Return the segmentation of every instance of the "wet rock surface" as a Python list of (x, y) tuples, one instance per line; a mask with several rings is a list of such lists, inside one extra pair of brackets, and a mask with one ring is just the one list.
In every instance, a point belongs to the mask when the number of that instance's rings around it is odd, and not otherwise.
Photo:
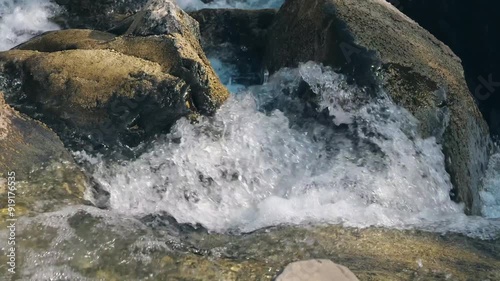
[(500, 3), (496, 1), (484, 1), (475, 3), (463, 1), (456, 1), (400, 0), (393, 1), (395, 6), (450, 47), (462, 60), (465, 72), (465, 76), (471, 92), (490, 127), (492, 134), (498, 137), (500, 133), (500, 91), (499, 87), (500, 75), (500, 56), (497, 50), (500, 48), (500, 41), (497, 35), (500, 31), (500, 20), (495, 14), (500, 8)]
[[(55, 133), (43, 124), (30, 118), (23, 114), (16, 111), (6, 104), (2, 93), (0, 92), (0, 173), (1, 183), (0, 187), (1, 213), (3, 217), (8, 215), (7, 200), (9, 191), (23, 200), (18, 200), (17, 207), (18, 215), (26, 214), (35, 210), (51, 210), (57, 206), (79, 203), (83, 201), (84, 193), (88, 185), (87, 177), (76, 165), (71, 155)], [(16, 183), (13, 185), (7, 185), (7, 181)], [(12, 186), (13, 190), (8, 189)]]
[[(3, 76), (7, 85), (22, 84), (21, 88), (5, 87), (9, 95), (9, 102), (17, 104), (20, 110), (32, 115), (42, 114), (42, 120), (55, 129), (69, 145), (75, 136), (89, 143), (87, 150), (99, 150), (100, 146), (111, 147), (118, 145), (136, 146), (143, 140), (168, 130), (180, 117), (201, 114), (210, 115), (228, 98), (228, 92), (211, 67), (199, 43), (198, 23), (174, 4), (166, 0), (166, 7), (150, 6), (150, 11), (159, 9), (167, 14), (159, 17), (167, 22), (155, 22), (153, 18), (158, 16), (147, 12), (137, 16), (127, 35), (118, 37), (110, 33), (88, 30), (69, 30), (50, 32), (18, 46), (16, 50), (0, 53)], [(164, 30), (155, 30), (160, 26), (165, 26)]]
[[(277, 226), (246, 233), (213, 233), (198, 225), (180, 224), (167, 214), (152, 214), (137, 218), (113, 209), (107, 211), (81, 205), (87, 185), (86, 175), (80, 171), (56, 134), (32, 117), (47, 122), (71, 148), (82, 148), (82, 142), (72, 144), (71, 139), (88, 137), (86, 150), (99, 150), (103, 142), (88, 133), (96, 130), (106, 135), (105, 145), (121, 144), (136, 145), (145, 139), (165, 132), (180, 117), (201, 114), (212, 115), (228, 96), (227, 91), (213, 72), (199, 42), (200, 32), (205, 50), (228, 52), (227, 62), (251, 56), (239, 71), (253, 75), (261, 70), (268, 29), (275, 17), (274, 11), (205, 10), (191, 13), (201, 23), (201, 33), (194, 21), (185, 13), (175, 9), (171, 2), (153, 1), (140, 14), (136, 13), (145, 1), (82, 1), (60, 0), (69, 12), (79, 16), (67, 25), (105, 30), (111, 29), (113, 33), (84, 29), (74, 29), (44, 34), (8, 52), (0, 53), (0, 85), (7, 90), (9, 106), (0, 98), (0, 166), (18, 171), (22, 202), (17, 206), (20, 217), (18, 228), (18, 271), (10, 280), (47, 280), (56, 277), (66, 280), (278, 280), (290, 264), (302, 260), (328, 259), (346, 266), (361, 280), (500, 280), (500, 239), (493, 235), (489, 241), (453, 234), (374, 228), (357, 229), (340, 226)], [(268, 52), (275, 52), (268, 68), (273, 72), (282, 66), (295, 66), (298, 62), (314, 59), (336, 67), (349, 75), (369, 93), (375, 90), (374, 83), (381, 81), (394, 100), (412, 112), (421, 122), (421, 134), (435, 137), (444, 144), (448, 159), (448, 167), (458, 189), (458, 197), (474, 212), (476, 180), (480, 177), (488, 144), (486, 128), (465, 87), (459, 61), (447, 48), (409, 20), (380, 1), (308, 1), (288, 0), (271, 30), (273, 34)], [(313, 93), (302, 84), (295, 94), (309, 102), (314, 100)], [(0, 230), (0, 249), (6, 249), (7, 232)], [(305, 106), (315, 120), (321, 118), (313, 104)], [(241, 78), (249, 84), (263, 81), (262, 77)], [(5, 202), (5, 190), (0, 189), (0, 201)], [(6, 255), (0, 255), (0, 263), (6, 264)], [(7, 209), (1, 209), (2, 219), (8, 215)], [(106, 207), (106, 197), (100, 205)]]
[(271, 73), (285, 66), (294, 66), (301, 62), (312, 60), (330, 65), (351, 76), (357, 84), (372, 90), (381, 81), (384, 88), (396, 103), (409, 110), (420, 122), (420, 132), (424, 137), (435, 136), (443, 145), (443, 149), (447, 158), (446, 167), (451, 176), (455, 189), (452, 195), (456, 200), (466, 203), (467, 213), (479, 214), (479, 189), (480, 179), (484, 174), (491, 145), (487, 126), (482, 117), (467, 87), (459, 58), (455, 56), (449, 48), (387, 2), (378, 0), (362, 2), (343, 0), (323, 0), (313, 1), (289, 0), (282, 6), (268, 35), (269, 39), (265, 62)]
[(54, 20), (65, 28), (80, 28), (101, 30), (105, 31), (106, 30), (115, 28), (123, 23), (124, 20), (138, 12), (145, 4), (148, 0), (108, 0), (104, 1), (94, 0), (86, 0), (82, 1), (76, 0), (56, 0), (55, 2), (66, 10)]

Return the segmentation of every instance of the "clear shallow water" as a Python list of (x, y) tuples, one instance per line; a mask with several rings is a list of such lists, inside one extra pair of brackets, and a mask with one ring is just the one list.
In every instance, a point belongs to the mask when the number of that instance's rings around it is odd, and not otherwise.
[[(344, 77), (313, 62), (302, 65), (299, 69), (286, 69), (273, 76), (267, 84), (253, 87), (232, 96), (213, 118), (200, 120), (200, 124), (191, 124), (186, 120), (179, 120), (170, 134), (157, 140), (149, 152), (131, 162), (111, 163), (77, 152), (77, 157), (91, 162), (96, 180), (111, 193), (110, 207), (115, 212), (138, 216), (165, 211), (182, 223), (200, 223), (211, 231), (222, 232), (233, 230), (246, 232), (265, 227), (283, 224), (338, 223), (357, 227), (380, 226), (400, 228), (413, 227), (435, 231), (453, 231), (475, 236), (488, 237), (500, 228), (499, 221), (464, 216), (463, 207), (449, 200), (450, 180), (444, 169), (444, 157), (434, 138), (422, 139), (416, 134), (417, 121), (405, 110), (394, 105), (384, 93), (370, 99), (359, 89), (346, 83)], [(296, 99), (292, 93), (297, 89), (301, 80), (305, 81), (320, 99), (320, 107), (329, 109), (333, 123), (322, 123), (303, 117), (303, 102)]]
[(49, 18), (55, 15), (60, 7), (48, 0), (0, 0), (0, 51), (7, 50), (17, 45), (26, 41), (34, 36), (46, 31), (55, 30), (59, 29), (59, 26), (49, 20)]

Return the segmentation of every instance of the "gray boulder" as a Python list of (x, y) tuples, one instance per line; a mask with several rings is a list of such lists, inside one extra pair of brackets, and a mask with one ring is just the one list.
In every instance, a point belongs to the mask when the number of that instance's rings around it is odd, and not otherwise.
[(452, 195), (458, 201), (465, 203), (467, 214), (479, 214), (479, 185), (488, 161), (488, 155), (491, 145), (488, 128), (467, 87), (460, 60), (450, 49), (413, 21), (384, 0), (288, 0), (282, 6), (270, 31), (265, 63), (271, 73), (285, 66), (295, 66), (300, 62), (314, 60), (334, 67), (354, 78), (358, 85), (376, 90), (378, 84), (382, 84), (383, 88), (397, 104), (409, 110), (420, 122), (420, 132), (423, 137), (435, 136), (443, 146), (443, 150), (446, 157), (446, 167), (455, 188)]

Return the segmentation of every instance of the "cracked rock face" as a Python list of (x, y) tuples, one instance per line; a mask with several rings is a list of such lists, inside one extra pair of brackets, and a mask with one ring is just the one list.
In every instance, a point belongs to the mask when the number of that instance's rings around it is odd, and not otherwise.
[(143, 11), (137, 14), (126, 35), (118, 36), (104, 32), (89, 30), (65, 30), (46, 33), (19, 46), (14, 50), (0, 53), (0, 69), (5, 80), (12, 85), (24, 85), (20, 87), (7, 87), (9, 102), (16, 104), (21, 111), (38, 117), (59, 133), (63, 140), (70, 146), (81, 145), (80, 140), (89, 145), (83, 148), (90, 151), (119, 144), (127, 146), (136, 146), (142, 141), (157, 134), (166, 132), (181, 117), (200, 114), (211, 115), (230, 95), (213, 70), (200, 45), (198, 23), (170, 1), (150, 1)]
[(441, 141), (446, 159), (446, 166), (455, 188), (453, 195), (457, 201), (465, 202), (467, 214), (479, 214), (479, 192), (480, 179), (484, 173), (488, 160), (488, 154), (491, 144), (487, 127), (467, 87), (460, 61), (450, 49), (413, 21), (385, 1), (377, 0), (366, 1), (342, 0), (289, 0), (282, 6), (268, 35), (269, 39), (265, 63), (272, 73), (283, 66), (295, 66), (300, 62), (312, 60), (333, 66), (354, 78), (359, 85), (374, 89), (380, 84), (396, 103), (408, 109), (420, 122), (420, 131), (423, 137), (435, 136)]

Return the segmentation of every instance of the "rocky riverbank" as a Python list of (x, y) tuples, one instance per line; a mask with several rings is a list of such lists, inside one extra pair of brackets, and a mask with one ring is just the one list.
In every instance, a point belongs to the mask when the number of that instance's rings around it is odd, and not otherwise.
[[(498, 221), (461, 216), (451, 225), (425, 225), (425, 231), (411, 229), (402, 221), (405, 214), (412, 214), (411, 219), (426, 222), (424, 197), (441, 203), (443, 189), (447, 207), (441, 214), (453, 216), (461, 207), (449, 200), (446, 188), (453, 185), (452, 196), (468, 214), (480, 214), (481, 204), (479, 194), (491, 147), (488, 129), (467, 87), (460, 61), (448, 47), (384, 0), (287, 0), (279, 11), (218, 9), (184, 12), (173, 1), (60, 1), (55, 1), (65, 10), (52, 20), (65, 28), (43, 34), (0, 54), (0, 120), (0, 176), (6, 179), (6, 171), (15, 171), (18, 184), (18, 271), (11, 280), (239, 280), (284, 280), (294, 268), (286, 265), (301, 260), (327, 259), (349, 268), (356, 277), (334, 264), (326, 272), (342, 272), (350, 280), (500, 280), (500, 246)], [(180, 223), (181, 219), (165, 212), (160, 203), (170, 194), (185, 203), (178, 214), (207, 208), (197, 215), (227, 223), (231, 215), (223, 205), (231, 195), (235, 205), (252, 205), (243, 211), (246, 219), (274, 218), (273, 226), (253, 231), (211, 227), (197, 223)], [(340, 215), (331, 226), (308, 211), (321, 209), (324, 204), (361, 212), (357, 215), (381, 220), (363, 228), (343, 227), (350, 222)], [(274, 96), (231, 96), (207, 57), (232, 65), (239, 76), (229, 81), (254, 91), (272, 92)], [(380, 185), (400, 176), (400, 203), (382, 186), (366, 187), (366, 180), (349, 177), (347, 169), (381, 174)], [(320, 173), (335, 164), (331, 159), (350, 163), (334, 171), (347, 174), (332, 187), (339, 198), (311, 196), (330, 180)], [(404, 192), (415, 178), (433, 187), (438, 181), (444, 184), (422, 195)], [(8, 218), (7, 191), (0, 188), (1, 217)], [(445, 158), (436, 170), (426, 159), (443, 159), (440, 151), (427, 155), (441, 144)], [(298, 169), (306, 169), (312, 182), (295, 183)], [(264, 204), (292, 202), (288, 205), (260, 210), (263, 198), (275, 199)], [(260, 173), (252, 166), (266, 166), (278, 157), (290, 157)], [(0, 231), (0, 248), (7, 249), (7, 232)], [(282, 223), (299, 212), (302, 224)], [(250, 153), (240, 160), (231, 149)], [(291, 175), (283, 180), (279, 170), (290, 169)], [(326, 66), (303, 64), (311, 59)], [(251, 127), (239, 129), (235, 119)], [(353, 202), (367, 208), (348, 209)], [(271, 126), (269, 130), (256, 131), (258, 126)], [(418, 204), (411, 204), (411, 196), (418, 196)], [(279, 145), (278, 152), (264, 145)], [(121, 184), (132, 188), (109, 189)], [(407, 230), (382, 228), (383, 224)], [(186, 152), (182, 156), (164, 149)], [(391, 217), (391, 207), (401, 213)], [(344, 96), (331, 96), (333, 89)], [(1, 255), (0, 262), (6, 264), (6, 255)], [(226, 145), (233, 140), (244, 144)], [(297, 201), (303, 197), (315, 202)], [(258, 208), (259, 214), (246, 214)]]

